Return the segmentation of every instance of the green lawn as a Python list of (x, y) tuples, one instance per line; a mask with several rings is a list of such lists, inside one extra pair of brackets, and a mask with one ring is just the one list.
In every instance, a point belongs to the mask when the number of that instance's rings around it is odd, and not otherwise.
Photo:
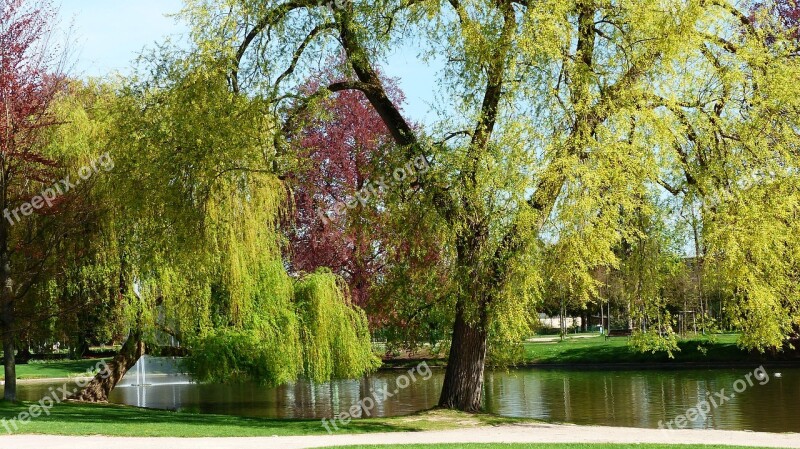
[(723, 334), (715, 336), (714, 340), (703, 338), (680, 341), (679, 346), (681, 351), (674, 353), (674, 359), (669, 359), (666, 353), (638, 353), (628, 347), (628, 337), (616, 337), (606, 340), (601, 336), (586, 338), (571, 338), (557, 342), (525, 342), (526, 360), (533, 364), (595, 364), (618, 363), (695, 363), (761, 361), (763, 356), (751, 354), (736, 347), (737, 334)]
[[(27, 364), (17, 364), (16, 369), (18, 379), (66, 378), (67, 377), (73, 377), (86, 374), (87, 371), (94, 368), (100, 359), (86, 359), (84, 360), (32, 361)], [(0, 380), (5, 379), (0, 369)]]
[[(18, 423), (19, 429), (15, 434), (37, 434), (82, 436), (97, 435), (127, 437), (245, 437), (319, 435), (328, 434), (319, 420), (286, 420), (250, 418), (222, 415), (171, 412), (110, 405), (61, 404), (51, 408), (49, 416), (43, 415), (24, 425)], [(353, 420), (348, 426), (342, 428), (341, 432), (353, 434), (379, 432), (411, 432), (459, 428), (482, 425), (499, 425), (533, 421), (498, 417), (491, 415), (474, 415), (442, 410), (434, 410), (406, 417)], [(393, 448), (432, 449), (608, 449), (617, 448), (644, 449), (723, 449), (723, 446), (670, 445), (576, 444), (446, 444), (439, 445), (353, 446), (348, 449), (389, 449)], [(9, 419), (28, 409), (32, 403), (9, 404), (0, 402), (0, 419)], [(7, 433), (0, 420), (0, 437)]]
[[(59, 404), (52, 408), (49, 416), (42, 415), (26, 424), (19, 424), (16, 433), (83, 436), (88, 435), (160, 437), (242, 437), (328, 434), (320, 420), (290, 420), (251, 418), (234, 416), (163, 411), (112, 405)], [(449, 411), (431, 411), (407, 417), (367, 419), (354, 420), (343, 428), (339, 422), (341, 433), (360, 433), (434, 430), (454, 428), (467, 423), (474, 425), (496, 425), (531, 421), (518, 419), (504, 418), (491, 415), (470, 415)], [(27, 410), (34, 403), (23, 403), (12, 405), (0, 402), (0, 419), (8, 420)], [(0, 436), (7, 433), (0, 420)]]
[[(753, 353), (740, 349), (737, 345), (738, 334), (722, 334), (706, 337), (697, 337), (683, 340), (678, 343), (680, 351), (674, 352), (674, 358), (670, 359), (666, 352), (652, 353), (639, 353), (628, 347), (629, 337), (614, 337), (607, 340), (603, 337), (596, 334), (569, 335), (564, 341), (523, 342), (525, 353), (525, 362), (530, 365), (593, 365), (616, 364), (672, 364), (670, 365), (712, 363), (762, 363), (770, 361), (800, 361), (800, 353), (796, 352), (794, 354), (780, 353), (776, 356)], [(392, 367), (409, 367), (419, 362), (416, 358), (385, 360), (385, 365)], [(446, 363), (445, 359), (427, 360), (430, 366), (440, 366)]]
[(337, 446), (337, 449), (397, 449), (401, 448), (420, 449), (460, 449), (464, 448), (469, 449), (672, 449), (676, 448), (681, 449), (754, 449), (750, 446), (708, 446), (686, 445), (648, 444), (405, 444), (400, 446)]

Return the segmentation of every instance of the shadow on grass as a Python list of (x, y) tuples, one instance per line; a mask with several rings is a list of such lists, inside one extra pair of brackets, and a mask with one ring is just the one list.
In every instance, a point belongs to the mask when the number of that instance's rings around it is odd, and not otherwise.
[[(43, 415), (26, 424), (18, 424), (19, 433), (38, 434), (137, 436), (163, 436), (186, 437), (300, 435), (327, 434), (320, 420), (306, 420), (254, 418), (235, 416), (166, 411), (113, 405), (94, 405), (63, 403), (51, 408), (49, 416)], [(417, 431), (421, 429), (395, 419), (388, 418), (384, 420), (354, 420), (342, 431), (348, 433), (359, 433)], [(21, 403), (13, 404), (0, 402), (0, 419), (11, 420), (36, 403)], [(0, 435), (7, 429), (0, 427)]]

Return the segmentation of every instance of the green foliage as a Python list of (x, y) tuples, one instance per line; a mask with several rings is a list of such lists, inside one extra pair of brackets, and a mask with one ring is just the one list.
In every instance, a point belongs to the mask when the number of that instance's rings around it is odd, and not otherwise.
[[(26, 229), (44, 253), (57, 254), (52, 263), (43, 264), (39, 282), (29, 291), (29, 298), (18, 308), (33, 317), (39, 317), (21, 335), (21, 339), (34, 351), (50, 352), (53, 342), (65, 343), (73, 350), (87, 345), (89, 340), (99, 343), (107, 342), (127, 329), (120, 329), (121, 311), (117, 300), (119, 281), (119, 247), (117, 243), (113, 209), (107, 195), (113, 161), (105, 157), (110, 108), (115, 99), (114, 92), (109, 86), (91, 81), (83, 82), (71, 81), (52, 103), (51, 113), (60, 126), (43, 129), (44, 155), (57, 162), (52, 179), (80, 181), (67, 191), (61, 181), (53, 202), (42, 209), (42, 213), (30, 216), (17, 229)], [(55, 188), (55, 184), (42, 181), (33, 187), (39, 191)], [(79, 179), (80, 169), (93, 169), (89, 179)]]
[(766, 184), (753, 186), (721, 205), (714, 212), (714, 220), (709, 227), (709, 239), (720, 269), (724, 274), (724, 288), (731, 293), (729, 308), (736, 320), (736, 324), (744, 330), (740, 343), (745, 347), (762, 351), (770, 347), (781, 348), (786, 337), (796, 331), (800, 322), (800, 298), (798, 270), (800, 263), (800, 243), (797, 239), (799, 229), (796, 217), (800, 208), (800, 196), (796, 176), (787, 174), (785, 178)]
[[(334, 378), (355, 378), (378, 367), (380, 362), (372, 351), (366, 319), (362, 311), (349, 304), (343, 282), (330, 272), (322, 271), (297, 280), (290, 279), (284, 272), (282, 283), (267, 276), (261, 286), (257, 308), (249, 314), (245, 326), (214, 329), (190, 341), (192, 352), (186, 360), (187, 366), (197, 379), (205, 381), (223, 381), (254, 380), (270, 384), (283, 384), (302, 376), (319, 383)], [(289, 290), (283, 289), (288, 281)]]
[(303, 375), (316, 382), (322, 382), (331, 378), (355, 378), (365, 372), (376, 369), (380, 364), (380, 360), (373, 354), (366, 317), (362, 311), (350, 305), (347, 297), (346, 285), (329, 271), (323, 270), (307, 276), (296, 284), (295, 295), (301, 329), (300, 334), (303, 350)]
[(356, 377), (376, 366), (363, 313), (353, 306), (331, 273), (292, 279), (283, 266), (283, 238), (278, 227), (288, 194), (277, 170), (281, 160), (273, 144), (275, 118), (264, 101), (230, 92), (226, 60), (210, 46), (199, 45), (192, 53), (179, 53), (165, 47), (141, 61), (142, 72), (113, 86), (94, 84), (75, 86), (55, 108), (67, 124), (52, 135), (53, 151), (73, 167), (81, 167), (107, 150), (115, 166), (82, 187), (82, 205), (97, 204), (96, 208), (79, 209), (75, 223), (65, 221), (65, 229), (80, 225), (81, 237), (63, 244), (65, 277), (52, 275), (43, 294), (47, 301), (59, 301), (85, 313), (66, 314), (46, 331), (62, 340), (61, 334), (86, 336), (88, 326), (99, 340), (127, 334), (129, 327), (141, 329), (154, 344), (167, 332), (179, 338), (193, 352), (187, 363), (200, 380), (231, 381), (254, 380), (272, 384), (287, 383), (306, 373), (321, 382), (334, 376)]
[(198, 379), (220, 381), (254, 380), (272, 384), (286, 383), (303, 375), (320, 382), (335, 377), (356, 377), (376, 367), (363, 312), (351, 305), (337, 278), (328, 272), (297, 278), (290, 277), (284, 268), (282, 254), (283, 240), (278, 225), (288, 194), (275, 169), (279, 159), (270, 139), (274, 120), (261, 100), (231, 93), (227, 82), (225, 61), (199, 47), (196, 53), (184, 59), (165, 56), (155, 64), (155, 75), (133, 82), (125, 89), (119, 116), (119, 170), (137, 175), (119, 181), (120, 197), (135, 220), (129, 227), (142, 306), (136, 315), (154, 330), (165, 324), (179, 332), (192, 351), (187, 363)]
[[(629, 343), (630, 347), (635, 350), (641, 352), (649, 352), (654, 354), (660, 352), (665, 352), (670, 358), (674, 358), (674, 351), (680, 351), (677, 335), (671, 329), (667, 332), (660, 332), (656, 329), (650, 329), (644, 332), (640, 331), (634, 332), (631, 336)], [(698, 349), (702, 348), (698, 345)]]
[(231, 382), (244, 381), (257, 381), (269, 384), (282, 384), (295, 380), (298, 375), (297, 361), (301, 357), (301, 353), (290, 351), (298, 349), (297, 342), (289, 340), (283, 332), (291, 329), (275, 329), (265, 325), (250, 329), (239, 330), (234, 327), (211, 331), (208, 335), (190, 342), (192, 350), (191, 355), (184, 359), (185, 366), (197, 381)]
[[(780, 347), (797, 325), (797, 241), (794, 179), (798, 171), (796, 79), (800, 73), (791, 34), (754, 27), (747, 15), (725, 1), (610, 2), (550, 0), (524, 3), (500, 1), (352, 2), (336, 12), (315, 4), (293, 3), (289, 14), (274, 2), (191, 1), (187, 13), (205, 25), (194, 34), (222, 44), (221, 53), (230, 53), (249, 31), (253, 39), (238, 66), (242, 86), (252, 97), (279, 91), (302, 96), (284, 79), (312, 69), (320, 51), (343, 47), (348, 62), (372, 91), (383, 88), (365, 74), (390, 53), (391, 43), (408, 43), (410, 34), (420, 37), (422, 52), (447, 60), (441, 78), (438, 119), (430, 129), (415, 131), (415, 147), (389, 156), (388, 167), (414, 150), (424, 151), (434, 165), (419, 187), (386, 199), (386, 211), (396, 217), (400, 246), (386, 259), (395, 264), (381, 286), (390, 305), (398, 302), (398, 327), (409, 327), (408, 337), (420, 338), (426, 318), (451, 321), (456, 303), (472, 324), (488, 325), (496, 349), (511, 346), (529, 330), (531, 313), (542, 300), (542, 289), (551, 286), (580, 306), (602, 297), (608, 287), (597, 273), (615, 271), (622, 274), (620, 299), (642, 333), (642, 348), (674, 348), (675, 297), (665, 287), (684, 267), (685, 229), (679, 211), (699, 210), (697, 264), (709, 271), (723, 271), (730, 285), (719, 284), (719, 295), (736, 299), (726, 308), (745, 329), (742, 343), (752, 348)], [(313, 28), (335, 23), (330, 33), (308, 34)], [(435, 246), (437, 258), (417, 257)], [(668, 206), (662, 204), (667, 193), (675, 196)], [(267, 26), (253, 29), (254, 17)], [(448, 136), (436, 144), (431, 136)]]
[[(781, 347), (800, 327), (800, 203), (798, 130), (800, 64), (791, 35), (754, 27), (746, 16), (724, 1), (571, 1), (347, 2), (347, 8), (332, 10), (321, 4), (226, 0), (189, 0), (182, 15), (192, 22), (192, 51), (181, 53), (166, 46), (140, 62), (145, 72), (124, 83), (103, 122), (117, 167), (105, 194), (114, 208), (108, 252), (118, 255), (130, 284), (138, 287), (139, 295), (129, 295), (130, 321), (172, 327), (196, 347), (195, 369), (209, 379), (225, 376), (212, 365), (216, 357), (238, 377), (278, 382), (302, 374), (318, 381), (338, 375), (352, 376), (373, 366), (363, 314), (351, 306), (338, 280), (325, 271), (294, 280), (282, 266), (283, 239), (277, 227), (288, 195), (280, 178), (304, 163), (283, 146), (297, 109), (316, 108), (328, 92), (298, 92), (296, 83), (344, 48), (345, 58), (376, 108), (384, 86), (368, 75), (396, 43), (407, 43), (411, 33), (421, 36), (423, 52), (446, 60), (438, 104), (447, 105), (429, 129), (402, 129), (397, 118), (385, 122), (403, 144), (376, 165), (388, 173), (423, 152), (433, 165), (419, 182), (392, 190), (380, 201), (382, 228), (392, 230), (384, 257), (387, 267), (374, 295), (395, 322), (384, 333), (410, 343), (444, 338), (458, 306), (470, 326), (486, 326), (494, 361), (507, 364), (520, 357), (519, 340), (530, 331), (535, 310), (553, 299), (579, 307), (616, 296), (636, 329), (631, 345), (642, 351), (674, 351), (678, 291), (667, 286), (690, 269), (684, 257), (689, 227), (681, 214), (691, 210), (696, 241), (694, 271), (713, 281), (697, 289), (699, 297), (713, 293), (742, 332), (741, 345), (761, 350)], [(97, 139), (94, 127), (83, 126), (79, 146)], [(254, 38), (237, 54), (246, 34)], [(397, 115), (383, 102), (383, 116)]]

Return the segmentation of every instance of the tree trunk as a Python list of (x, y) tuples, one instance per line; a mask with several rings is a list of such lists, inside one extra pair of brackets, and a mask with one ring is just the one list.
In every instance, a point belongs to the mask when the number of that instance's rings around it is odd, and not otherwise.
[(14, 332), (15, 317), (14, 308), (13, 287), (10, 276), (10, 264), (8, 260), (8, 253), (3, 249), (5, 245), (0, 243), (3, 253), (0, 257), (0, 286), (2, 286), (2, 296), (0, 300), (2, 304), (2, 311), (0, 311), (0, 330), (2, 333), (2, 343), (4, 355), (3, 360), (5, 381), (4, 392), (4, 400), (13, 402), (16, 401), (16, 370)]
[(68, 398), (72, 400), (86, 402), (107, 402), (109, 395), (126, 373), (126, 372), (132, 368), (145, 352), (145, 346), (142, 340), (142, 335), (140, 331), (131, 331), (130, 335), (119, 352), (110, 363), (107, 364), (107, 370), (99, 373), (81, 391)]
[(6, 320), (8, 317), (4, 310), (3, 317), (3, 333), (4, 369), (5, 380), (4, 391), (4, 400), (13, 402), (16, 401), (16, 381), (15, 358), (14, 351), (15, 353), (14, 337), (10, 326)]
[(82, 360), (83, 356), (87, 354), (90, 348), (89, 342), (83, 334), (77, 336), (76, 340), (77, 340), (74, 344), (70, 346), (69, 355), (71, 360)]
[(601, 301), (599, 305), (600, 313), (600, 321), (601, 335), (607, 335), (607, 328), (605, 324), (605, 316), (603, 306)]
[(468, 323), (464, 316), (463, 307), (458, 307), (445, 377), (439, 404), (441, 408), (454, 409), (472, 413), (480, 411), (481, 407), (482, 392), (487, 344), (486, 323), (487, 319), (485, 307), (481, 307), (478, 323)]

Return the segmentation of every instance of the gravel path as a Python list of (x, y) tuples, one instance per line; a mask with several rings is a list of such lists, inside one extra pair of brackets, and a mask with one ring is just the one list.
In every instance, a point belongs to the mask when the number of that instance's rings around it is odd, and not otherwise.
[(28, 435), (0, 436), (0, 447), (18, 449), (84, 449), (88, 447), (123, 449), (148, 449), (152, 448), (169, 449), (295, 449), (331, 446), (358, 445), (457, 443), (644, 443), (742, 445), (765, 447), (800, 448), (800, 434), (779, 434), (736, 431), (706, 430), (669, 430), (541, 424), (525, 424), (508, 426), (467, 428), (455, 430), (416, 432), (383, 433), (352, 435), (340, 434), (317, 436), (197, 439), (165, 438), (127, 438), (92, 436), (78, 437)]

